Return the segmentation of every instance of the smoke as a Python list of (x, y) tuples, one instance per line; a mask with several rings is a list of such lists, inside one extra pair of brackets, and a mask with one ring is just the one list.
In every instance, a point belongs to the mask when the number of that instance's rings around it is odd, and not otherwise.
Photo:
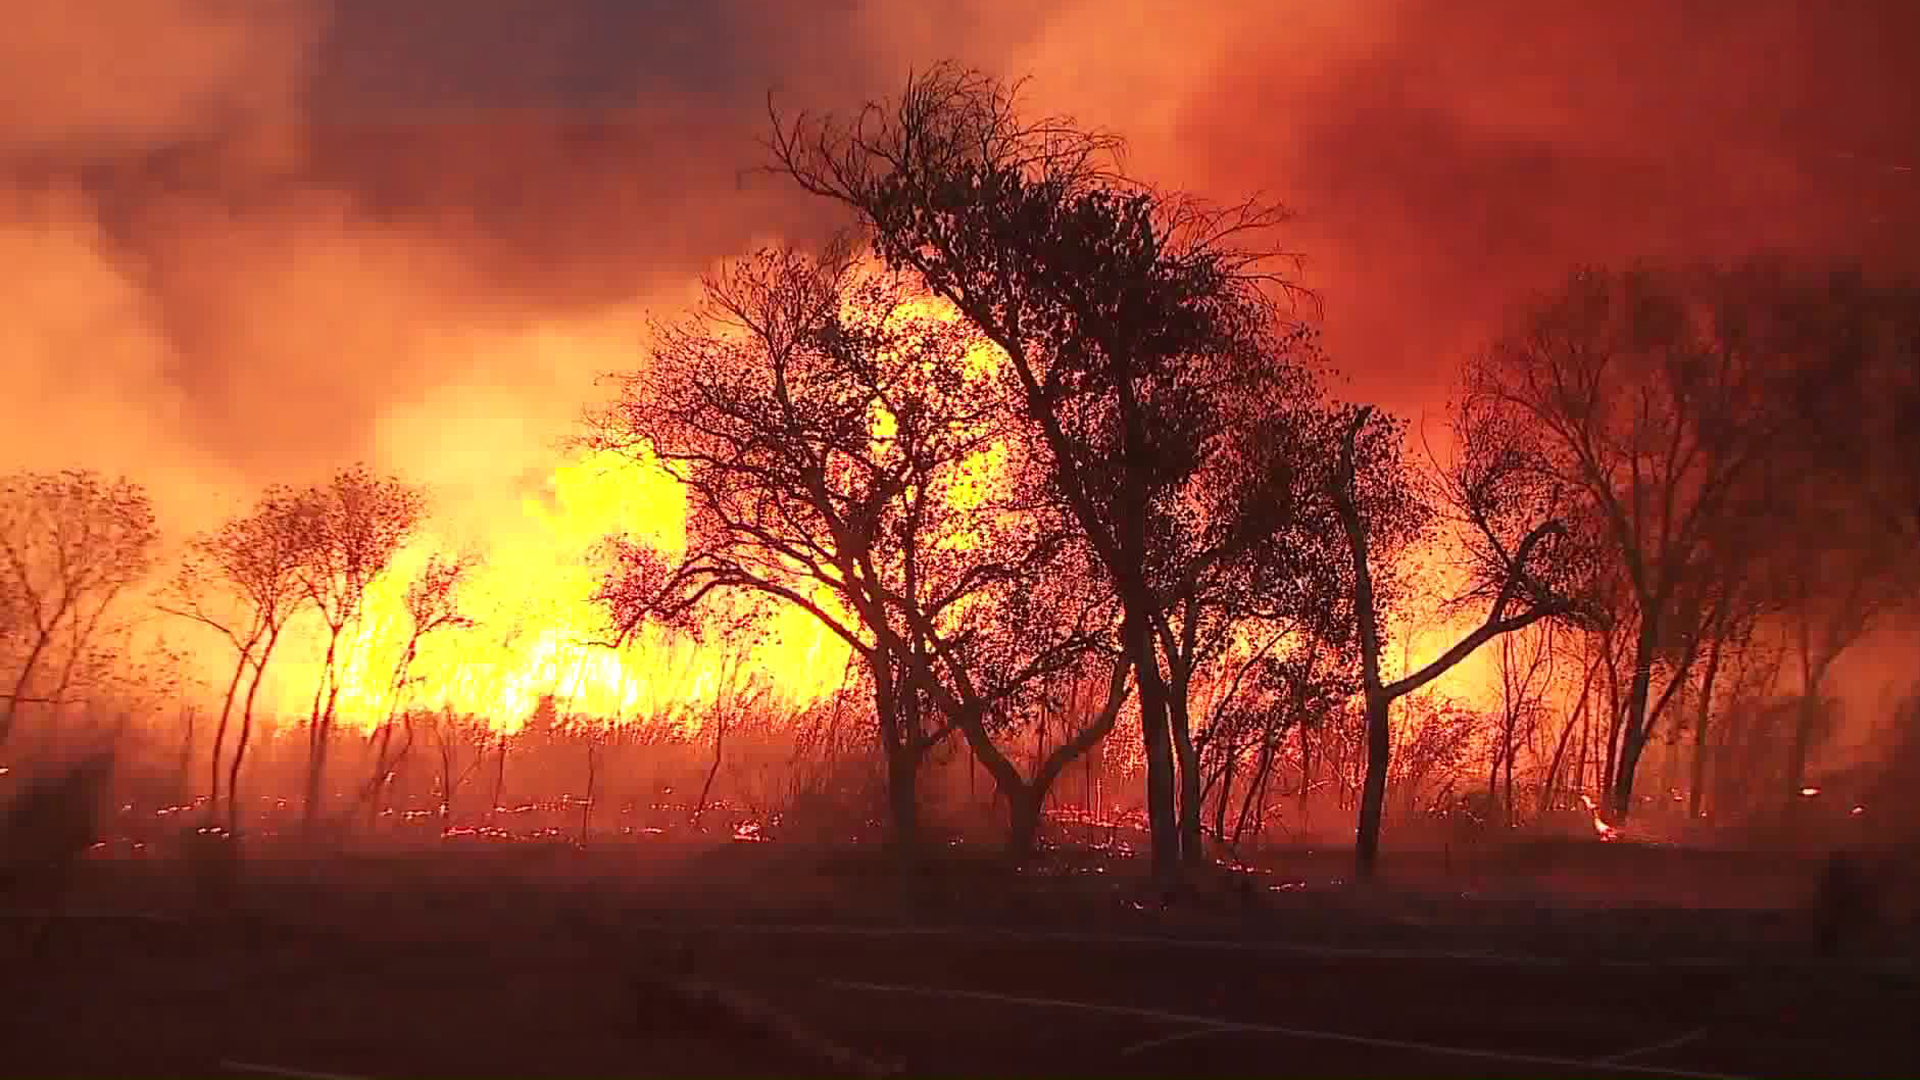
[(1238, 7), (1234, 19), (1180, 19), (1171, 5), (1087, 3), (1065, 13), (1024, 65), (1037, 73), (1034, 97), (1135, 135), (1136, 168), (1228, 199), (1256, 189), (1284, 199), (1298, 214), (1292, 243), (1308, 256), (1308, 281), (1326, 296), (1331, 344), (1364, 393), (1412, 413), (1444, 396), (1455, 363), (1518, 298), (1576, 264), (1737, 260), (1764, 252), (1805, 251), (1879, 264), (1911, 259), (1920, 230), (1920, 82), (1899, 45), (1920, 33), (1920, 10), (1897, 2), (1832, 5), (1783, 0), (1736, 4), (1658, 0), (1553, 8), (1511, 0), (1364, 0), (1351, 4), (1279, 3)]
[(1298, 212), (1289, 240), (1326, 305), (1329, 341), (1359, 396), (1417, 416), (1443, 400), (1456, 362), (1517, 297), (1582, 261), (1729, 259), (1785, 247), (1899, 260), (1920, 249), (1920, 90), (1900, 47), (1920, 34), (1912, 4), (1642, 0), (1579, 8), (1499, 0), (1293, 0), (1205, 7), (1154, 0), (1057, 0), (1051, 3), (679, 3), (666, 0), (101, 0), (29, 6), (0, 44), (0, 328), (8, 393), (0, 399), (0, 466), (86, 464), (131, 472), (154, 488), (173, 538), (205, 526), (260, 484), (309, 479), (356, 458), (429, 482), (463, 528), (482, 532), (543, 492), (596, 374), (638, 362), (646, 314), (683, 305), (700, 270), (769, 239), (815, 237), (834, 224), (831, 211), (753, 173), (769, 90), (790, 107), (844, 108), (896, 87), (909, 68), (949, 57), (1032, 78), (1031, 103), (1130, 135), (1135, 170), (1228, 200), (1263, 190)]
[(286, 114), (297, 107), (305, 82), (306, 60), (320, 32), (323, 9), (305, 0), (93, 0), (85, 5), (33, 4), (8, 13), (7, 33), (0, 36), (0, 150), (95, 155), (146, 148), (195, 136), (215, 128)]

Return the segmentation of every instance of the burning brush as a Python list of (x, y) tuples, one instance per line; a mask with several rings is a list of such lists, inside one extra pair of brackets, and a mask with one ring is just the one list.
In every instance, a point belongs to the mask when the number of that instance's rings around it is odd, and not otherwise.
[(1592, 826), (1597, 836), (1603, 841), (1612, 841), (1618, 839), (1619, 833), (1617, 829), (1604, 821), (1594, 800), (1589, 796), (1583, 794), (1579, 797), (1583, 805), (1590, 815)]

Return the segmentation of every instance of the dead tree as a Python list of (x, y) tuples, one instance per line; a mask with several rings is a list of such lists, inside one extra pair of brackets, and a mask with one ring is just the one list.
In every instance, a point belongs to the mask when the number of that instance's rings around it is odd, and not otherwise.
[(102, 624), (105, 614), (151, 567), (158, 536), (151, 504), (143, 488), (127, 480), (108, 481), (95, 472), (73, 470), (49, 474), (27, 472), (0, 477), (0, 645), (11, 636), (21, 657), (0, 698), (0, 746), (10, 737), (23, 705), (63, 706), (70, 678), (64, 676), (52, 687), (43, 687), (38, 678), (64, 648), (64, 668), (69, 675)]
[[(390, 682), (387, 714), (375, 735), (375, 764), (363, 797), (367, 801), (370, 822), (378, 813), (381, 793), (390, 783), (394, 772), (413, 744), (414, 731), (406, 703), (413, 684), (408, 677), (425, 638), (443, 631), (471, 628), (475, 622), (459, 610), (459, 589), (480, 563), (477, 554), (465, 553), (450, 557), (435, 553), (405, 590), (404, 605), (409, 620), (407, 640)], [(398, 755), (391, 753), (395, 722), (405, 721), (407, 739)]]
[[(223, 754), (238, 690), (249, 668), (254, 672), (243, 703), (242, 731), (229, 776), (228, 793), (230, 804), (251, 732), (252, 707), (262, 678), (287, 624), (304, 598), (297, 572), (305, 558), (308, 539), (299, 517), (296, 496), (288, 489), (269, 488), (248, 513), (230, 519), (216, 531), (194, 538), (160, 602), (160, 609), (214, 630), (235, 650), (235, 667), (228, 681), (209, 756), (209, 820), (218, 812)], [(229, 807), (229, 829), (237, 829), (237, 807)]]
[(316, 685), (309, 720), (309, 753), (303, 821), (311, 831), (320, 812), (322, 782), (340, 690), (340, 642), (348, 627), (361, 619), (368, 588), (413, 534), (425, 514), (424, 493), (397, 478), (375, 476), (362, 465), (339, 471), (328, 484), (308, 489), (296, 499), (296, 513), (308, 539), (297, 574), (307, 601), (319, 611), (327, 633), (321, 676)]
[(1718, 544), (1756, 522), (1780, 520), (1782, 480), (1799, 472), (1811, 434), (1808, 417), (1828, 415), (1841, 380), (1807, 378), (1807, 371), (1874, 338), (1859, 317), (1866, 310), (1826, 277), (1798, 276), (1763, 267), (1689, 273), (1582, 271), (1524, 312), (1513, 327), (1468, 366), (1463, 410), (1526, 438), (1526, 470), (1567, 504), (1623, 595), (1615, 620), (1630, 638), (1618, 644), (1625, 675), (1610, 798), (1616, 821), (1630, 814), (1635, 771), (1656, 727), (1661, 702), (1688, 681), (1713, 605), (1701, 601), (1727, 560)]

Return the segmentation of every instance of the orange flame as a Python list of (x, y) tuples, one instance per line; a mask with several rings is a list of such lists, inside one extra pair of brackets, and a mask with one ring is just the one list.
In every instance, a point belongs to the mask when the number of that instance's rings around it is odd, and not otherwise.
[(1583, 794), (1579, 798), (1591, 817), (1592, 826), (1597, 836), (1603, 841), (1612, 841), (1618, 838), (1619, 833), (1617, 829), (1604, 821), (1597, 805), (1591, 797)]
[[(567, 723), (672, 725), (688, 736), (700, 728), (702, 709), (730, 689), (726, 680), (765, 680), (788, 705), (802, 706), (838, 687), (848, 649), (805, 612), (785, 608), (770, 618), (764, 637), (734, 663), (715, 645), (700, 646), (651, 633), (616, 651), (600, 641), (608, 636), (601, 610), (590, 600), (599, 582), (593, 547), (609, 533), (624, 533), (646, 541), (672, 557), (684, 544), (685, 496), (678, 484), (660, 470), (611, 454), (592, 454), (564, 463), (549, 476), (540, 497), (522, 499), (519, 520), (499, 523), (481, 566), (461, 590), (461, 611), (476, 621), (474, 629), (441, 631), (422, 640), (404, 687), (392, 685), (411, 626), (404, 602), (406, 587), (432, 553), (448, 549), (450, 537), (423, 534), (368, 590), (364, 614), (340, 641), (338, 723), (348, 730), (371, 731), (397, 709), (450, 710), (482, 719), (500, 734), (516, 733), (549, 694)], [(307, 623), (268, 668), (278, 714), (288, 718), (306, 718), (323, 669), (324, 629)]]

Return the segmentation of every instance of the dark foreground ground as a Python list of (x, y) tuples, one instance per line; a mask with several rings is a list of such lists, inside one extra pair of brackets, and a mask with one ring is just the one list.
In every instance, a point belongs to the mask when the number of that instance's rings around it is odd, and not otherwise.
[(192, 893), (178, 867), (161, 862), (94, 864), (34, 961), (20, 952), (21, 919), (7, 926), (0, 1069), (5, 1075), (447, 1077), (828, 1075), (890, 1065), (909, 1075), (1718, 1076), (1914, 1076), (1920, 1069), (1912, 1028), (1920, 987), (1909, 928), (1894, 917), (1838, 959), (1816, 957), (1794, 898), (1805, 875), (1779, 857), (1713, 868), (1744, 902), (1683, 909), (1606, 906), (1609, 874), (1639, 889), (1711, 860), (1594, 844), (1544, 854), (1529, 867), (1497, 863), (1359, 891), (1336, 881), (1340, 860), (1292, 859), (1290, 873), (1218, 874), (1170, 904), (1140, 887), (1131, 862), (1079, 858), (1015, 877), (959, 862), (903, 882), (858, 853), (823, 856), (771, 843), (699, 851), (472, 849), (323, 861), (259, 857), (217, 902)]

